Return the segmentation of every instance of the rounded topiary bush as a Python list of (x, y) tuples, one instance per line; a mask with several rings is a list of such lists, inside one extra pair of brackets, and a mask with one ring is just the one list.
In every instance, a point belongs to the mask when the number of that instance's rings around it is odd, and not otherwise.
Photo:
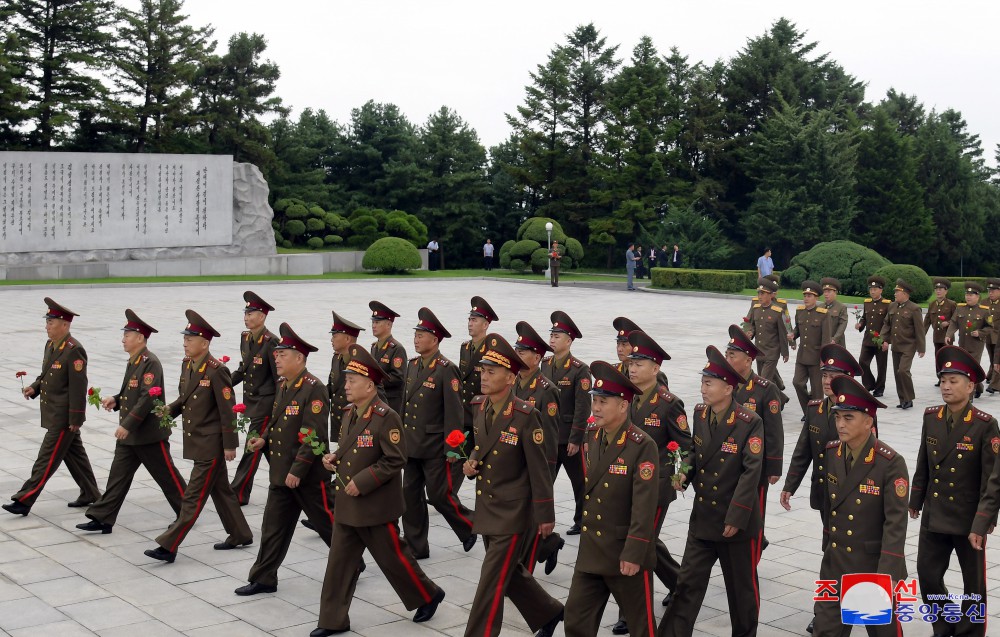
[(518, 259), (526, 263), (530, 263), (532, 254), (537, 250), (542, 247), (537, 241), (531, 240), (519, 240), (511, 248), (509, 252), (511, 260)]
[(292, 241), (288, 240), (284, 240), (283, 242), (282, 240), (281, 246), (282, 248), (289, 249), (293, 247), (293, 245)]
[(530, 262), (532, 271), (536, 274), (544, 272), (548, 268), (549, 260), (548, 252), (545, 247), (540, 247), (531, 253)]
[(892, 264), (881, 268), (872, 274), (883, 277), (886, 281), (885, 296), (891, 299), (893, 295), (892, 291), (897, 280), (901, 278), (913, 287), (914, 291), (910, 299), (919, 304), (929, 299), (933, 293), (933, 282), (930, 276), (922, 269), (917, 266), (904, 264)]
[(313, 237), (307, 240), (307, 246), (312, 249), (318, 249), (324, 247), (324, 242), (322, 238), (317, 237)]
[(534, 217), (526, 220), (519, 228), (516, 235), (518, 240), (532, 240), (537, 242), (541, 245), (547, 245), (548, 237), (545, 227), (547, 222), (553, 223), (552, 240), (560, 242), (561, 244), (566, 242), (567, 236), (559, 223), (553, 219), (544, 217)]
[(524, 271), (528, 267), (526, 262), (522, 259), (518, 258), (511, 258), (509, 262), (509, 268), (513, 271), (520, 272)]
[(793, 257), (788, 268), (782, 274), (788, 286), (796, 286), (806, 279), (811, 279), (818, 282), (823, 277), (834, 277), (841, 281), (842, 293), (848, 295), (863, 296), (867, 294), (867, 278), (883, 267), (892, 263), (870, 248), (845, 240), (838, 240), (818, 244), (812, 248)]
[(362, 262), (362, 267), (367, 270), (373, 270), (388, 273), (397, 273), (420, 269), (422, 265), (420, 254), (416, 247), (407, 240), (396, 237), (384, 237), (372, 243), (365, 252)]
[(287, 219), (305, 219), (308, 215), (308, 210), (304, 205), (296, 203), (289, 206), (284, 213)]
[(584, 256), (584, 250), (581, 242), (574, 238), (568, 238), (566, 241), (566, 251), (568, 256), (571, 257), (572, 261), (578, 262), (582, 260)]
[(338, 235), (327, 235), (322, 239), (326, 245), (337, 245), (343, 243), (343, 238)]
[(316, 218), (310, 218), (306, 219), (306, 227), (308, 231), (312, 233), (316, 233), (323, 232), (326, 228), (326, 224), (322, 219)]
[(510, 264), (511, 258), (510, 251), (517, 242), (513, 240), (509, 240), (504, 242), (499, 251), (499, 264), (501, 268), (510, 268)]
[(297, 219), (286, 222), (284, 234), (291, 238), (299, 237), (305, 233), (306, 229), (305, 223)]

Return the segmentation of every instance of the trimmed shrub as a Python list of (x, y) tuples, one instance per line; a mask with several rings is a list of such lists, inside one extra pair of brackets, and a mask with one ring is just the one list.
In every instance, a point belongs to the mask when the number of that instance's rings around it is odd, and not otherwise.
[(521, 272), (527, 269), (527, 263), (523, 259), (517, 258), (511, 258), (509, 262), (509, 266), (512, 271)]
[(539, 242), (532, 240), (520, 240), (512, 246), (509, 253), (512, 260), (514, 259), (518, 259), (527, 263), (531, 261), (532, 254), (537, 250), (542, 247)]
[(337, 245), (343, 243), (343, 237), (336, 235), (326, 235), (323, 239), (324, 244), (329, 245)]
[(564, 254), (560, 261), (560, 269), (564, 271), (564, 270), (568, 270), (574, 267), (574, 261), (572, 257)]
[(312, 249), (318, 249), (324, 247), (324, 242), (322, 238), (317, 237), (313, 237), (307, 240), (307, 246)]
[(933, 283), (931, 277), (922, 269), (916, 266), (903, 264), (893, 264), (881, 268), (872, 274), (883, 277), (886, 281), (886, 288), (883, 295), (892, 300), (896, 279), (902, 278), (915, 289), (910, 298), (918, 304), (928, 300), (933, 293)]
[(533, 273), (538, 274), (543, 272), (548, 268), (549, 258), (547, 249), (544, 247), (539, 247), (531, 253), (530, 260), (531, 268)]
[(806, 278), (819, 282), (822, 277), (836, 277), (842, 284), (842, 293), (848, 295), (863, 296), (867, 294), (867, 278), (873, 274), (880, 268), (892, 263), (871, 249), (850, 241), (838, 240), (818, 244), (809, 250), (796, 255), (790, 262), (791, 266), (783, 272), (787, 286), (798, 287)]
[(287, 219), (305, 219), (308, 215), (308, 209), (302, 204), (295, 204), (291, 205), (285, 210), (284, 214)]
[(511, 259), (510, 252), (511, 248), (517, 243), (513, 240), (509, 240), (504, 242), (499, 251), (499, 264), (501, 268), (510, 268), (510, 263)]
[(274, 229), (275, 244), (277, 245), (281, 245), (284, 239), (284, 238), (281, 233), (278, 229)]
[(987, 299), (986, 284), (986, 277), (969, 277), (953, 276), (951, 277), (943, 277), (949, 279), (952, 284), (948, 292), (947, 297), (957, 302), (965, 302), (965, 282), (977, 282), (983, 287), (984, 291), (980, 297), (981, 304), (985, 304), (984, 298)]
[(316, 233), (323, 232), (326, 228), (326, 224), (322, 219), (316, 218), (308, 218), (306, 221), (306, 226), (307, 230), (311, 233)]
[(282, 248), (289, 249), (293, 247), (293, 243), (289, 240), (286, 240), (282, 241), (281, 246)]
[(552, 240), (563, 244), (567, 241), (567, 236), (559, 223), (553, 219), (545, 217), (534, 217), (526, 220), (519, 228), (516, 235), (517, 240), (532, 240), (537, 242), (541, 245), (547, 245), (548, 236), (545, 228), (546, 222), (552, 222), (553, 226), (552, 235)]
[(350, 229), (350, 222), (342, 216), (336, 213), (326, 213), (323, 218), (327, 230), (334, 234), (341, 234)]
[(362, 267), (367, 270), (373, 270), (386, 273), (398, 273), (420, 269), (422, 264), (420, 255), (416, 247), (407, 240), (396, 237), (384, 237), (372, 243), (365, 252), (362, 262)]
[(652, 268), (652, 285), (657, 288), (676, 289), (690, 289), (731, 293), (738, 292), (744, 289), (746, 282), (746, 276), (745, 272), (673, 268)]
[(293, 239), (302, 235), (306, 232), (306, 226), (304, 222), (296, 219), (287, 222), (284, 230), (284, 234)]
[(308, 208), (308, 214), (310, 218), (321, 219), (325, 218), (326, 212), (319, 205), (313, 205)]
[(566, 243), (566, 252), (569, 257), (571, 257), (572, 261), (578, 262), (582, 260), (584, 256), (584, 250), (581, 242), (574, 238), (567, 238)]

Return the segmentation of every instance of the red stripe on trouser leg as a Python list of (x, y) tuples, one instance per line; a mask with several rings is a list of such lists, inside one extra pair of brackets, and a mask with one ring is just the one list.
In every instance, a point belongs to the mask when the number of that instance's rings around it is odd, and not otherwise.
[(321, 494), (323, 502), (323, 507), (329, 518), (331, 526), (331, 531), (334, 524), (335, 523), (334, 514), (329, 507), (327, 493), (326, 488), (326, 484), (321, 481), (320, 484)]
[(386, 525), (389, 531), (392, 544), (398, 558), (403, 565), (418, 591), (425, 601), (425, 603), (429, 603), (432, 599), (414, 571), (410, 562), (403, 553), (399, 538), (399, 533), (397, 527), (391, 522)]
[[(244, 500), (243, 496), (246, 488), (251, 483), (259, 464), (263, 449), (262, 447), (253, 453), (248, 472), (240, 486), (237, 496), (240, 502)], [(259, 435), (262, 439), (266, 434), (267, 428), (270, 416), (265, 416)]]
[(652, 606), (652, 571), (644, 569), (643, 574), (645, 594), (645, 600), (646, 618), (648, 623), (649, 635), (652, 636), (656, 634), (656, 627), (654, 623), (654, 614)]
[(512, 556), (517, 545), (518, 535), (516, 534), (511, 537), (510, 543), (495, 591), (495, 595), (491, 605), (484, 633), (484, 637), (489, 637), (491, 634), (491, 628), (499, 608), (503, 604), (504, 590), (504, 584), (506, 579)]
[(160, 444), (166, 466), (175, 485), (176, 485), (181, 496), (183, 499), (184, 490), (181, 485), (179, 478), (176, 474), (171, 458), (167, 449), (165, 441), (161, 441)]
[(583, 475), (586, 479), (587, 473), (587, 465), (585, 455), (583, 452), (583, 446), (581, 445), (580, 449), (577, 454), (580, 459), (582, 470), (583, 468)]
[(537, 550), (541, 537), (540, 533), (536, 533), (528, 558), (526, 567), (529, 573), (533, 574), (533, 572), (536, 561)]
[(218, 460), (214, 459), (210, 467), (205, 482), (196, 505), (195, 513), (190, 522), (181, 531), (172, 547), (168, 549), (171, 552), (176, 552), (177, 548), (191, 528), (198, 517), (206, 501), (206, 495), (212, 482), (212, 477)]
[(24, 495), (21, 499), (27, 499), (40, 490), (45, 484), (49, 478), (55, 458), (58, 453), (59, 446), (63, 440), (66, 430), (62, 430), (60, 433), (49, 459), (48, 463), (41, 479), (36, 487)]
[(449, 463), (446, 460), (445, 472), (447, 479), (447, 492), (446, 496), (448, 501), (454, 510), (456, 515), (472, 529), (472, 522), (462, 515), (457, 502), (452, 496), (453, 492), (453, 481)]
[(759, 549), (756, 545), (756, 541), (751, 539), (751, 581), (753, 582), (753, 586), (755, 597), (755, 603), (759, 614), (760, 606), (760, 598), (757, 577), (757, 561), (754, 556), (759, 555)]

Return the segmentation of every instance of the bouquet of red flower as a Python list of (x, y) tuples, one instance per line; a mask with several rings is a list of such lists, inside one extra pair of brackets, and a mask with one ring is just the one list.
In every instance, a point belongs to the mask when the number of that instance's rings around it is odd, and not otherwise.
[(100, 408), (102, 399), (100, 393), (100, 387), (89, 387), (87, 394), (87, 402), (97, 408)]
[(22, 392), (24, 389), (24, 384), (23, 377), (27, 375), (27, 371), (19, 371), (17, 372), (16, 373), (16, 378), (20, 380), (22, 389)]
[(879, 331), (873, 330), (869, 330), (871, 337), (872, 342), (876, 347), (881, 348), (882, 344), (883, 344), (884, 340), (880, 335)]
[(685, 458), (689, 456), (688, 452), (681, 450), (679, 444), (675, 441), (670, 441), (667, 446), (668, 456), (673, 461), (674, 467), (674, 472), (671, 478), (672, 485), (676, 488), (683, 485), (683, 478), (692, 467), (685, 462)]
[(947, 326), (948, 322), (948, 318), (944, 315), (938, 315), (937, 319), (938, 319), (939, 323), (938, 328), (943, 329)]
[(468, 456), (465, 451), (466, 435), (462, 430), (455, 429), (449, 433), (445, 440), (446, 445), (454, 449), (458, 449), (458, 451), (450, 451), (446, 452), (446, 457), (457, 460), (462, 459), (469, 460)]
[(153, 413), (159, 417), (159, 427), (170, 429), (174, 427), (174, 422), (167, 409), (163, 398), (163, 388), (158, 386), (154, 386), (149, 389), (149, 396), (153, 398)]

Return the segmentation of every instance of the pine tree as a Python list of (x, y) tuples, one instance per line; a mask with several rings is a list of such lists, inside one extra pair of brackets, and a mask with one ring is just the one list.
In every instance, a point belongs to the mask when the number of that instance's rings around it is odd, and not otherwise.
[[(29, 102), (29, 92), (24, 84), (25, 68), (15, 60), (25, 60), (27, 52), (21, 45), (16, 33), (10, 32), (0, 38), (0, 112), (0, 148), (9, 149), (23, 146), (25, 135), (21, 127), (30, 119)], [(4, 13), (0, 10), (0, 20), (6, 20)]]

